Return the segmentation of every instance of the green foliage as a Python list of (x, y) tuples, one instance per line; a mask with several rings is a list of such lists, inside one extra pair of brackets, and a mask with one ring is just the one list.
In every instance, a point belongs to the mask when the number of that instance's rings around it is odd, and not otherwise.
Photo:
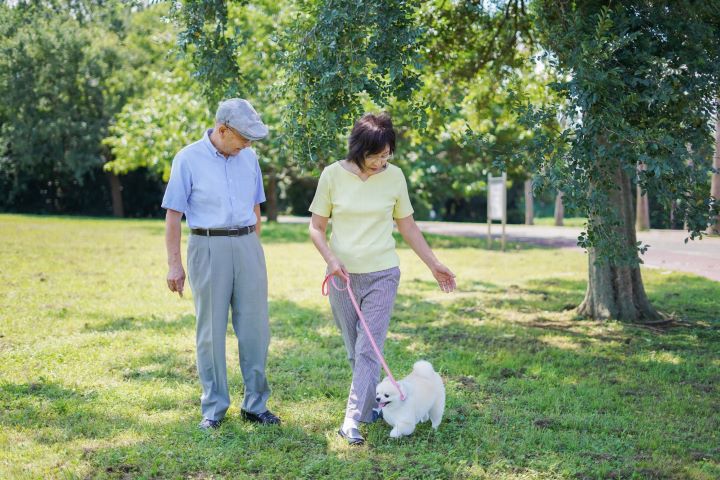
[[(485, 208), (477, 208), (478, 203), (484, 206), (487, 173), (498, 174), (501, 169), (508, 172), (511, 187), (521, 185), (528, 175), (523, 165), (532, 153), (529, 147), (533, 132), (518, 122), (510, 100), (512, 90), (521, 90), (534, 100), (547, 102), (552, 100), (552, 92), (545, 85), (555, 78), (550, 68), (532, 61), (531, 25), (523, 2), (427, 2), (422, 6), (418, 21), (427, 28), (421, 43), (422, 85), (414, 94), (414, 103), (393, 102), (391, 109), (401, 127), (404, 142), (398, 160), (411, 179), (414, 203), (434, 209), (441, 218), (451, 218), (455, 207), (468, 208), (457, 217), (485, 221)], [(422, 105), (423, 122), (418, 126), (416, 105)], [(557, 123), (551, 119), (549, 127)]]
[(210, 105), (215, 105), (224, 98), (238, 96), (244, 81), (249, 79), (240, 71), (236, 60), (237, 38), (243, 36), (241, 31), (228, 29), (228, 8), (226, 0), (187, 0), (180, 4), (174, 3), (174, 12), (183, 27), (178, 37), (178, 44), (186, 52), (191, 53), (195, 76)]
[(59, 188), (67, 188), (70, 180), (82, 178), (85, 173), (101, 164), (100, 140), (112, 112), (107, 110), (103, 100), (103, 79), (116, 61), (116, 52), (106, 49), (106, 45), (92, 46), (94, 34), (103, 35), (98, 31), (92, 31), (68, 15), (58, 15), (36, 4), (22, 4), (13, 8), (3, 4), (0, 8), (0, 96), (0, 140), (2, 160), (0, 174), (9, 181), (8, 190), (3, 191), (3, 203), (11, 203), (35, 182), (57, 182)]
[(287, 84), (289, 104), (284, 116), (295, 159), (299, 162), (327, 162), (336, 157), (341, 149), (338, 136), (346, 134), (353, 123), (363, 113), (362, 102), (364, 94), (377, 104), (386, 105), (392, 96), (404, 101), (419, 85), (419, 57), (416, 44), (423, 30), (416, 23), (417, 8), (415, 2), (400, 0), (381, 2), (362, 0), (355, 2), (337, 2), (330, 0), (302, 2), (291, 34), (295, 40), (295, 49), (288, 54), (288, 77)]
[[(716, 47), (720, 33), (720, 7), (717, 2), (621, 2), (606, 7), (603, 2), (540, 2), (535, 3), (535, 16), (546, 58), (563, 76), (552, 86), (564, 102), (550, 107), (531, 107), (525, 98), (524, 119), (528, 125), (537, 125), (547, 119), (562, 116), (565, 128), (558, 132), (537, 132), (533, 146), (538, 155), (529, 168), (537, 172), (537, 179), (565, 193), (564, 200), (569, 211), (590, 217), (587, 232), (579, 239), (582, 246), (595, 246), (608, 257), (637, 262), (637, 252), (628, 250), (615, 230), (619, 220), (617, 207), (608, 199), (618, 187), (615, 175), (619, 168), (663, 205), (678, 199), (678, 215), (685, 219), (691, 238), (699, 237), (718, 208), (709, 197), (710, 154), (712, 146), (712, 121), (720, 88), (720, 50)], [(638, 165), (644, 165), (647, 169), (638, 173)]]
[(201, 138), (212, 116), (201, 96), (196, 93), (188, 78), (182, 79), (185, 74), (180, 68), (166, 74), (156, 73), (149, 79), (155, 86), (147, 90), (144, 95), (131, 99), (116, 117), (115, 122), (110, 128), (110, 135), (103, 142), (112, 149), (114, 159), (105, 164), (105, 169), (117, 174), (124, 174), (139, 168), (147, 168), (159, 175), (166, 182), (169, 178), (172, 160), (177, 152), (187, 145)]
[(103, 168), (116, 174), (125, 174), (141, 168), (146, 168), (167, 182), (169, 177), (172, 159), (179, 150), (201, 137), (210, 122), (211, 115), (201, 95), (199, 86), (189, 77), (190, 66), (173, 54), (176, 31), (169, 23), (167, 6), (161, 5), (134, 13), (129, 19), (123, 52), (127, 66), (108, 80), (108, 83), (122, 85), (129, 84), (137, 86), (114, 118), (103, 144), (110, 148), (111, 156)]
[[(85, 0), (87, 1), (19, 2), (13, 6), (0, 4), (0, 95), (3, 99), (0, 109), (0, 183), (3, 193), (0, 204), (6, 208), (19, 208), (40, 202), (44, 209), (61, 210), (83, 204), (80, 186), (88, 180), (94, 185), (111, 153), (101, 143), (114, 117), (131, 97), (142, 92), (145, 79), (153, 64), (163, 58), (164, 52), (158, 45), (172, 41), (172, 37), (155, 38), (157, 16), (165, 7), (156, 7), (143, 11), (133, 2)], [(91, 194), (87, 199), (88, 204), (96, 202)]]

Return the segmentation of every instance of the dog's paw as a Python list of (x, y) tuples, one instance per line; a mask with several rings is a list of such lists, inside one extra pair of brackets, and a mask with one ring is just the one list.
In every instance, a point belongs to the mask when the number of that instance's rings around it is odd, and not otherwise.
[(391, 430), (389, 435), (390, 435), (391, 438), (398, 438), (402, 436), (402, 435), (397, 427), (396, 427)]

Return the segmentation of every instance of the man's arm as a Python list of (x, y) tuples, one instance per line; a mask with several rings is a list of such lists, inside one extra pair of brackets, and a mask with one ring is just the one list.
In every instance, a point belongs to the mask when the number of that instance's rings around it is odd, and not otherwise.
[(256, 204), (254, 208), (254, 210), (256, 217), (256, 226), (255, 224), (256, 229), (256, 233), (258, 237), (260, 237), (261, 229), (261, 216), (260, 205)]
[(166, 233), (165, 237), (169, 268), (167, 278), (167, 285), (171, 292), (178, 292), (182, 298), (183, 295), (185, 277), (186, 278), (182, 263), (180, 244), (181, 238), (181, 220), (183, 213), (171, 209), (167, 209), (166, 214)]

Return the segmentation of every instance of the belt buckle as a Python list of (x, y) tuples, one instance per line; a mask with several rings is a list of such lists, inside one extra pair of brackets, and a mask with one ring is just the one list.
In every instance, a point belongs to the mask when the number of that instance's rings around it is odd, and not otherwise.
[(240, 236), (241, 229), (237, 228), (232, 228), (228, 229), (228, 236)]

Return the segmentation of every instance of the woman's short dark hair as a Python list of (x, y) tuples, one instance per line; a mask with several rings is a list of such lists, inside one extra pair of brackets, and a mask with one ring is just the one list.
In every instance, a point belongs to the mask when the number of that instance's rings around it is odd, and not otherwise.
[(393, 126), (391, 118), (387, 113), (384, 112), (377, 115), (370, 113), (363, 115), (354, 125), (348, 141), (348, 153), (347, 160), (354, 162), (362, 171), (364, 168), (364, 163), (366, 156), (380, 153), (389, 145), (391, 155), (394, 152), (396, 135)]

